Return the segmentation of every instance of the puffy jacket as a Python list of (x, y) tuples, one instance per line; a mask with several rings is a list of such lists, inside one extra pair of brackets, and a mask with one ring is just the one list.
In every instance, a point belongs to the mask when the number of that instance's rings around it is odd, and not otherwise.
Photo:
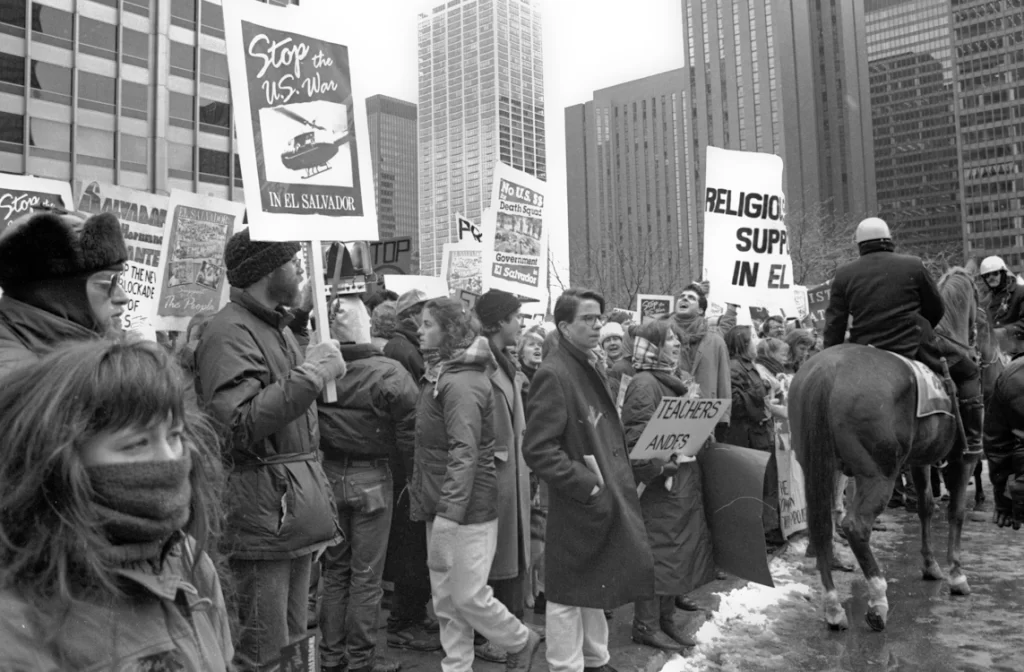
[(186, 670), (220, 672), (229, 669), (233, 654), (228, 618), (218, 576), (209, 558), (203, 554), (194, 574), (186, 572), (180, 555), (171, 554), (159, 572), (125, 569), (118, 574), (128, 585), (127, 597), (112, 599), (101, 604), (81, 601), (72, 603), (56, 634), (33, 617), (35, 608), (13, 591), (0, 591), (0, 670), (44, 672), (63, 670), (103, 671), (114, 670)]
[(826, 323), (823, 338), (825, 348), (843, 343), (849, 317), (853, 318), (849, 342), (876, 347), (915, 359), (920, 343), (930, 338), (930, 329), (938, 324), (944, 313), (944, 307), (939, 291), (919, 258), (895, 253), (889, 241), (872, 241), (861, 245), (861, 258), (839, 268), (832, 283), (830, 302), (826, 312)]
[(321, 402), (317, 405), (322, 449), (326, 462), (345, 457), (360, 459), (390, 458), (403, 455), (412, 460), (418, 388), (411, 376), (398, 362), (383, 355), (380, 350), (369, 344), (343, 344), (340, 349), (347, 364), (346, 376), (336, 381), (337, 401), (329, 404)]
[(773, 424), (767, 413), (766, 400), (769, 390), (752, 361), (744, 358), (732, 358), (730, 362), (732, 402), (732, 420), (729, 427), (724, 433), (724, 442), (733, 445), (767, 451), (771, 451), (774, 445)]
[(196, 389), (205, 410), (221, 425), (226, 437), (226, 452), (231, 464), (226, 501), (230, 507), (224, 541), (233, 558), (255, 560), (299, 558), (342, 540), (331, 489), (320, 461), (316, 398), (329, 374), (304, 360), (294, 336), (286, 327), (292, 316), (288, 312), (268, 310), (245, 293), (233, 288), (230, 302), (209, 321), (196, 350)]
[(497, 481), (494, 457), (493, 399), (492, 386), (488, 373), (493, 360), (487, 339), (480, 337), (460, 357), (442, 364), (435, 382), (430, 382), (431, 374), (421, 390), (417, 409), (414, 471), (410, 487), (412, 519), (428, 521), (438, 515), (461, 524), (477, 524), (497, 519)]
[(100, 338), (97, 334), (76, 323), (15, 299), (9, 296), (1, 296), (0, 301), (0, 378), (17, 369), (36, 362), (60, 344), (65, 342), (93, 340)]
[(397, 361), (410, 373), (418, 384), (423, 376), (425, 369), (424, 360), (419, 348), (419, 344), (415, 323), (411, 320), (405, 320), (394, 335), (383, 348), (384, 355)]

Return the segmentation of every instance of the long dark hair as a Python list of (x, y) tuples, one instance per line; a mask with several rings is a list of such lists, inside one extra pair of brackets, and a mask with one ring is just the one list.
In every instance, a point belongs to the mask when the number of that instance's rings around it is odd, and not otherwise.
[(461, 300), (446, 297), (432, 300), (425, 304), (424, 309), (428, 310), (443, 332), (444, 336), (441, 344), (438, 348), (441, 360), (446, 361), (452, 359), (457, 351), (467, 348), (480, 334), (480, 324), (471, 312), (467, 310)]
[(727, 347), (730, 358), (740, 358), (749, 359), (751, 354), (749, 351), (752, 339), (750, 326), (745, 325), (737, 325), (730, 329), (726, 334), (724, 340)]
[(193, 540), (181, 555), (187, 572), (194, 577), (204, 551), (217, 563), (216, 542), (221, 530), (223, 472), (219, 455), (217, 435), (203, 418), (183, 405), (184, 378), (173, 358), (154, 342), (93, 341), (62, 348), (40, 361), (7, 375), (0, 390), (0, 588), (11, 589), (50, 617), (77, 601), (122, 596), (115, 572), (121, 568), (102, 551), (110, 547), (92, 503), (93, 492), (79, 451), (99, 434), (134, 427), (146, 427), (169, 416), (184, 423), (183, 443), (191, 458), (191, 517), (182, 532)]

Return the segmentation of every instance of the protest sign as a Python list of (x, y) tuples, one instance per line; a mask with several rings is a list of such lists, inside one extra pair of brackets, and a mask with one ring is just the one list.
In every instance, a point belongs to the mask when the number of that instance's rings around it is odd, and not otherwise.
[(110, 212), (118, 216), (129, 255), (120, 282), (129, 299), (121, 318), (122, 327), (128, 331), (142, 330), (148, 334), (153, 328), (153, 318), (156, 313), (156, 296), (163, 260), (162, 252), (165, 223), (169, 201), (169, 197), (96, 182), (75, 182), (79, 211), (90, 214)]
[(762, 306), (791, 315), (797, 314), (792, 290), (793, 273), (784, 221), (785, 199), (782, 186), (783, 160), (772, 154), (726, 150), (709, 146), (707, 150), (706, 184), (704, 204), (704, 257), (715, 261), (707, 266), (707, 278), (714, 289), (716, 301), (744, 306)]
[(317, 649), (316, 634), (305, 637), (281, 648), (279, 658), (269, 663), (262, 669), (266, 672), (317, 672), (319, 668), (317, 657)]
[(481, 246), (474, 243), (445, 243), (443, 249), (441, 275), (445, 280), (450, 291), (466, 290), (480, 296), (483, 292), (482, 283), (482, 264), (483, 250)]
[(469, 219), (460, 213), (456, 213), (456, 220), (459, 239), (459, 243), (474, 243), (482, 247), (483, 243), (483, 234), (480, 228)]
[(673, 456), (692, 457), (696, 455), (716, 425), (727, 412), (732, 400), (722, 399), (703, 399), (687, 397), (663, 397), (630, 454), (631, 461), (658, 458), (667, 459)]
[(809, 317), (813, 322), (816, 329), (822, 331), (825, 326), (825, 313), (828, 307), (830, 299), (831, 281), (811, 287), (807, 290), (808, 300), (808, 313)]
[(203, 313), (216, 313), (227, 301), (229, 287), (223, 262), (224, 247), (232, 234), (241, 229), (245, 211), (244, 204), (213, 197), (208, 197), (173, 189), (169, 201), (167, 221), (160, 256), (164, 260), (157, 289), (153, 327), (163, 330), (184, 331), (193, 316)]
[(426, 292), (428, 299), (447, 297), (450, 293), (444, 279), (439, 277), (418, 275), (385, 275), (384, 279), (385, 287), (389, 290), (401, 294), (416, 289)]
[(404, 275), (411, 273), (412, 257), (412, 237), (406, 236), (370, 242), (369, 246), (372, 254), (373, 269), (377, 274)]
[(473, 310), (480, 295), (465, 289), (459, 289), (454, 292), (454, 295), (461, 301), (462, 301), (467, 310)]
[(670, 295), (655, 295), (639, 294), (637, 297), (637, 311), (640, 315), (641, 323), (646, 323), (656, 319), (662, 316), (671, 314), (674, 309), (674, 298)]
[(780, 522), (783, 536), (787, 537), (794, 533), (807, 529), (807, 508), (803, 470), (791, 447), (789, 432), (779, 434), (780, 441), (776, 452), (778, 471)]
[(547, 293), (547, 257), (548, 239), (544, 226), (544, 193), (547, 187), (537, 178), (498, 162), (494, 169), (491, 205), (483, 219), (484, 260), (483, 289), (499, 289), (543, 301)]
[(794, 299), (796, 306), (796, 315), (787, 315), (787, 317), (797, 317), (801, 320), (806, 319), (809, 313), (808, 304), (808, 292), (807, 287), (800, 285), (794, 285)]
[(358, 21), (325, 21), (316, 8), (286, 7), (247, 2), (226, 2), (223, 9), (231, 92), (242, 171), (246, 182), (245, 201), (253, 240), (293, 240), (369, 241), (378, 239), (366, 113), (364, 99), (370, 92), (360, 77), (368, 72), (360, 50), (352, 48), (353, 36), (360, 28)]
[(0, 234), (4, 231), (9, 223), (32, 211), (32, 207), (43, 206), (62, 208), (70, 210), (74, 210), (74, 201), (70, 184), (66, 182), (23, 175), (0, 173)]

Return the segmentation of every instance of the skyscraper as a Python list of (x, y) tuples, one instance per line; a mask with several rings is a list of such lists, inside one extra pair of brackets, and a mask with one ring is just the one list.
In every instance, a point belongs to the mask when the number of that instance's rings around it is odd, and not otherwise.
[(478, 222), (483, 209), (489, 206), (494, 161), (499, 161), (546, 180), (546, 159), (541, 15), (537, 0), (451, 0), (419, 16), (418, 32), (419, 94), (418, 116), (419, 138), (419, 210), (421, 274), (439, 274), (443, 244), (457, 239), (456, 212)]
[[(174, 188), (242, 201), (242, 181), (232, 120), (221, 0), (78, 2), (74, 13), (65, 10), (73, 4), (56, 0), (0, 0), (0, 170), (66, 180), (93, 180), (164, 193)], [(298, 0), (271, 0), (274, 5), (298, 4)]]
[(414, 260), (418, 255), (418, 225), (417, 152), (416, 105), (380, 94), (367, 99), (366, 104), (375, 189), (379, 232), (381, 239), (399, 236), (411, 236)]
[(955, 0), (951, 9), (956, 53), (958, 120), (963, 164), (962, 179), (964, 199), (965, 235), (969, 254), (977, 258), (999, 253), (1014, 270), (1021, 270), (1024, 227), (1024, 0)]
[(593, 100), (565, 109), (571, 283), (599, 288), (614, 305), (628, 306), (638, 293), (679, 291), (686, 282), (701, 275), (696, 265), (696, 235), (694, 211), (701, 207), (701, 200), (694, 188), (687, 121), (690, 108), (683, 90), (689, 69), (679, 69), (593, 92)]
[[(684, 40), (690, 71), (683, 81), (693, 128), (692, 145), (697, 189), (703, 188), (704, 147), (709, 144), (724, 148), (774, 153), (784, 158), (787, 213), (817, 212), (830, 217), (855, 217), (874, 211), (876, 206), (868, 108), (868, 78), (855, 55), (863, 46), (863, 22), (857, 20), (861, 0), (684, 0)], [(699, 208), (695, 214), (703, 223)]]
[(867, 59), (869, 64), (876, 179), (879, 215), (887, 221), (902, 248), (922, 254), (961, 250), (963, 246), (961, 215), (960, 164), (956, 123), (955, 84), (953, 37), (948, 0), (866, 0)]

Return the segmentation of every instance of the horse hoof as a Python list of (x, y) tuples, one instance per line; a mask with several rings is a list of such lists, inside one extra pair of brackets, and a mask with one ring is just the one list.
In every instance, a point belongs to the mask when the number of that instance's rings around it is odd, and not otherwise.
[(834, 631), (845, 630), (849, 627), (845, 609), (840, 602), (836, 591), (828, 591), (825, 596), (824, 607), (825, 619), (829, 629)]
[(866, 621), (870, 628), (879, 633), (885, 629), (886, 621), (885, 617), (879, 611), (872, 609), (866, 613)]
[(971, 594), (971, 590), (965, 575), (961, 574), (952, 578), (950, 582), (950, 589), (951, 595), (958, 596), (968, 596)]
[(945, 578), (937, 562), (932, 561), (923, 568), (923, 579), (927, 581), (939, 581)]

